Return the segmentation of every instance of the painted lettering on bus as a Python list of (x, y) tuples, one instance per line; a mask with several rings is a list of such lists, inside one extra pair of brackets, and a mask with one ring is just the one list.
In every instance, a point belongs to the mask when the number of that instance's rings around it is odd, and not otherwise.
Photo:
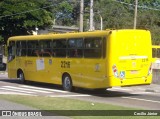
[(70, 68), (70, 61), (61, 61), (61, 68)]
[(148, 58), (145, 59), (144, 57), (142, 60), (142, 62), (148, 62)]

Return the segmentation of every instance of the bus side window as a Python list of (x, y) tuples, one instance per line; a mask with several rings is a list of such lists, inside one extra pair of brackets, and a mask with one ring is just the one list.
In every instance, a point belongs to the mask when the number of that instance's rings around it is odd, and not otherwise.
[(55, 57), (66, 57), (66, 52), (67, 48), (66, 50), (67, 46), (66, 39), (56, 39), (58, 40), (53, 40), (52, 47), (53, 51), (52, 49), (52, 56)]
[(16, 56), (21, 56), (19, 57), (23, 56), (26, 56), (26, 41), (17, 41), (16, 44)]
[(27, 46), (26, 48), (27, 44), (26, 46), (26, 41), (21, 41), (21, 56), (26, 56), (26, 50)]
[(84, 52), (84, 57), (87, 58), (100, 58), (102, 55), (102, 38), (100, 37), (96, 37), (94, 38), (85, 38), (84, 41), (85, 45)]
[(83, 57), (83, 39), (81, 38), (78, 38), (74, 39), (68, 39), (68, 56), (71, 57), (80, 57), (78, 58)]
[(52, 53), (52, 51), (51, 47), (52, 41), (50, 40), (43, 40), (45, 41), (41, 41), (39, 42), (40, 46), (40, 52), (39, 50), (40, 56), (47, 57), (51, 57)]
[(30, 56), (38, 56), (38, 52), (36, 51), (39, 51), (39, 45), (38, 41), (28, 41), (28, 45), (27, 43), (28, 47), (27, 55)]
[(12, 61), (15, 57), (16, 53), (15, 42), (14, 41), (10, 41), (9, 43), (8, 50), (8, 62)]
[(17, 41), (16, 44), (16, 56), (21, 56), (20, 45), (20, 41)]

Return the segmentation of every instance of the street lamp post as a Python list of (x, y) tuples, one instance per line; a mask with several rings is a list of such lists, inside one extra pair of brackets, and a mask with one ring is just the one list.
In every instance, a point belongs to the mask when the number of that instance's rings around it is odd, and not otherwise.
[(138, 0), (135, 0), (135, 7), (134, 20), (134, 29), (136, 29), (137, 19), (137, 12)]
[[(94, 24), (93, 26), (94, 21), (93, 16), (94, 18), (93, 5), (93, 0), (90, 0), (90, 29), (88, 30), (93, 31), (94, 29)], [(98, 12), (96, 13), (99, 15), (101, 23), (101, 30), (103, 30), (103, 19), (100, 13)]]
[(93, 21), (94, 14), (93, 13), (93, 0), (90, 0), (90, 31), (93, 31), (94, 30)]
[(101, 30), (103, 30), (103, 19), (100, 13), (98, 12), (97, 14), (99, 15), (101, 23)]
[(80, 30), (79, 28), (80, 32), (83, 32), (83, 20), (84, 8), (84, 0), (81, 0), (80, 5)]

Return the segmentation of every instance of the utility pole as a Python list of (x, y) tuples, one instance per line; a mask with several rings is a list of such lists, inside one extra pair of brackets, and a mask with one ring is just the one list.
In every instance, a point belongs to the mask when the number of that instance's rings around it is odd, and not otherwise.
[(138, 0), (135, 0), (135, 7), (134, 20), (134, 29), (136, 29), (137, 21), (137, 10), (138, 4)]
[(93, 15), (94, 17), (93, 10), (93, 0), (90, 0), (90, 31), (94, 30), (93, 23)]
[(83, 20), (84, 8), (84, 0), (81, 0), (80, 3), (80, 29), (79, 27), (80, 32), (83, 32)]
[(99, 18), (100, 16), (101, 28), (99, 29), (103, 30), (103, 20), (102, 16), (98, 11)]

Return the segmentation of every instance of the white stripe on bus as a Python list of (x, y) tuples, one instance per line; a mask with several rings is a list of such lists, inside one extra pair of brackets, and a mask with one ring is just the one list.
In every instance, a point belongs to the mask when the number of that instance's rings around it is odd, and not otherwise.
[(129, 59), (127, 60), (132, 59), (147, 59), (149, 57), (147, 56), (121, 56), (120, 55), (119, 60), (126, 60)]

